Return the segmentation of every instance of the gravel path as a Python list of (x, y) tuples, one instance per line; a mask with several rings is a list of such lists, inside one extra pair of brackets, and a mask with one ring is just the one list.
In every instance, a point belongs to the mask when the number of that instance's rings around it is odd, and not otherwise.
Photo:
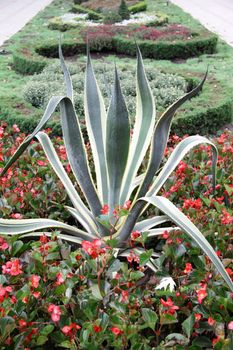
[(173, 3), (181, 7), (185, 11), (191, 14), (195, 18), (199, 20), (205, 27), (212, 31), (216, 33), (224, 40), (233, 47), (233, 0), (169, 0)]
[(43, 9), (53, 1), (51, 0), (0, 0), (0, 46), (8, 39), (14, 34), (24, 27), (24, 25), (32, 19), (37, 13)]

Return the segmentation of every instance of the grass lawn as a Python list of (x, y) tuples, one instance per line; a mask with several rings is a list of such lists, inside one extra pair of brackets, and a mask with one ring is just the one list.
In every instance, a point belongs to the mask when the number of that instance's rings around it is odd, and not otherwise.
[[(16, 73), (12, 68), (12, 53), (21, 47), (25, 47), (34, 41), (38, 43), (53, 39), (59, 38), (59, 32), (47, 29), (47, 21), (51, 18), (68, 12), (74, 2), (70, 0), (63, 1), (59, 0), (55, 0), (51, 5), (41, 12), (18, 33), (11, 38), (4, 46), (4, 48), (8, 54), (4, 55), (0, 55), (0, 78), (3, 83), (0, 87), (0, 94), (1, 98), (0, 107), (0, 118), (11, 123), (19, 123), (21, 127), (24, 131), (29, 131), (33, 122), (35, 127), (37, 119), (41, 116), (42, 111), (35, 108), (25, 102), (22, 94), (23, 88), (29, 77)], [(206, 110), (206, 108), (214, 108), (224, 101), (232, 101), (233, 81), (233, 49), (222, 41), (220, 40), (218, 44), (218, 49), (216, 54), (202, 56), (185, 60), (178, 60), (174, 62), (166, 60), (158, 60), (144, 59), (145, 67), (155, 67), (167, 72), (174, 72), (187, 77), (194, 77), (201, 78), (209, 66), (208, 84), (206, 84), (203, 92), (198, 98), (186, 103), (184, 108), (180, 111), (179, 116), (189, 115), (190, 112)], [(172, 4), (167, 5), (167, 1), (161, 0), (147, 0), (148, 7), (148, 11), (161, 11), (168, 14), (170, 23), (180, 23), (189, 27), (194, 31), (202, 28), (201, 24), (176, 6)], [(123, 64), (126, 62), (135, 65), (135, 58), (120, 58), (112, 55), (102, 57), (106, 62), (119, 61)]]

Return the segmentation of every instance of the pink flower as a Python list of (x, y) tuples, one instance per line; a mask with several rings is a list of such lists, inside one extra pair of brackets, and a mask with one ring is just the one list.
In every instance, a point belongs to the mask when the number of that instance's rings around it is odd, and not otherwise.
[(123, 209), (128, 210), (129, 210), (131, 205), (131, 201), (129, 200), (125, 202), (123, 206)]
[(103, 215), (107, 215), (109, 212), (109, 207), (106, 203), (102, 208), (101, 210), (101, 214)]
[(2, 287), (4, 286), (0, 285), (0, 302), (3, 302), (5, 298), (6, 299), (7, 299), (9, 295), (8, 293), (12, 292), (12, 287), (8, 286), (6, 287)]
[(50, 304), (48, 307), (47, 311), (51, 314), (51, 318), (53, 322), (58, 322), (60, 319), (61, 311), (60, 307), (53, 304)]
[(56, 279), (57, 277), (56, 285), (62, 285), (60, 284), (64, 283), (65, 280), (64, 279), (61, 272), (59, 272), (58, 274), (57, 272)]
[(75, 335), (80, 328), (81, 330), (81, 328), (78, 324), (74, 323), (69, 324), (71, 325), (67, 325), (65, 326), (61, 329), (63, 333), (67, 336), (69, 336), (72, 340), (75, 336)]
[(40, 279), (41, 279), (41, 277), (37, 275), (33, 275), (30, 277), (30, 281), (33, 288), (38, 288)]
[(128, 301), (129, 296), (129, 292), (125, 290), (124, 289), (121, 293), (121, 302), (123, 303), (127, 303)]
[(208, 319), (208, 323), (211, 327), (212, 326), (215, 324), (215, 320), (211, 317), (209, 317)]
[(14, 219), (15, 219), (19, 220), (22, 219), (23, 216), (21, 214), (17, 213), (13, 213), (12, 215), (11, 213), (11, 217)]
[(8, 249), (9, 246), (7, 242), (1, 237), (0, 238), (0, 250), (4, 250)]
[(228, 329), (231, 330), (233, 330), (233, 321), (231, 321), (228, 325)]
[(224, 209), (223, 208), (221, 218), (221, 222), (223, 225), (232, 224), (233, 222), (233, 217)]
[(4, 265), (2, 265), (2, 270), (3, 274), (10, 274), (12, 276), (16, 276), (24, 272), (21, 269), (21, 265), (19, 259), (15, 259), (10, 261), (9, 261)]
[(12, 126), (13, 132), (18, 133), (16, 132), (20, 132), (20, 130), (17, 125), (18, 124), (15, 124)]

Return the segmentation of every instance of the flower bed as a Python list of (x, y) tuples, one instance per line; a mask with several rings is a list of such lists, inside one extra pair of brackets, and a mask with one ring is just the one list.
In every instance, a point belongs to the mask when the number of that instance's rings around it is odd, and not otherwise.
[[(179, 231), (168, 232), (164, 229), (164, 233), (154, 239), (146, 246), (148, 255), (138, 254), (129, 256), (127, 261), (113, 259), (114, 241), (109, 241), (109, 247), (102, 247), (99, 240), (92, 242), (83, 242), (81, 249), (75, 246), (69, 246), (60, 240), (55, 232), (51, 238), (43, 236), (38, 241), (24, 243), (18, 238), (8, 239), (0, 237), (0, 311), (1, 315), (0, 324), (1, 333), (0, 344), (2, 349), (13, 349), (20, 344), (25, 348), (55, 347), (75, 349), (87, 349), (91, 347), (110, 349), (144, 349), (185, 348), (199, 350), (213, 348), (217, 350), (230, 349), (232, 345), (232, 325), (233, 299), (223, 281), (215, 272), (208, 258), (204, 257), (195, 244)], [(230, 276), (233, 276), (232, 224), (233, 220), (233, 179), (232, 174), (233, 132), (225, 131), (213, 140), (219, 149), (216, 193), (210, 198), (209, 176), (211, 169), (210, 155), (211, 149), (207, 146), (200, 146), (191, 153), (188, 164), (185, 159), (179, 165), (163, 189), (163, 195), (175, 201), (202, 231), (222, 260)], [(66, 220), (62, 204), (66, 202), (61, 185), (51, 174), (51, 170), (40, 148), (34, 146), (18, 162), (1, 180), (1, 187), (8, 202), (3, 205), (1, 214), (15, 218), (26, 217), (34, 212), (34, 216), (55, 217)], [(0, 168), (4, 164), (24, 137), (16, 125), (11, 129), (3, 124), (0, 128)], [(160, 271), (155, 275), (149, 274), (145, 267), (151, 248), (166, 255), (164, 260), (156, 259)], [(66, 157), (61, 139), (57, 137), (55, 145), (65, 167)], [(174, 135), (170, 140), (166, 152), (166, 157), (171, 153), (174, 147), (181, 139)], [(131, 239), (132, 247), (136, 241), (144, 244), (140, 232), (133, 232)], [(53, 188), (44, 188), (45, 182)], [(42, 202), (43, 206), (37, 206), (38, 201)], [(105, 295), (101, 292), (105, 284)]]

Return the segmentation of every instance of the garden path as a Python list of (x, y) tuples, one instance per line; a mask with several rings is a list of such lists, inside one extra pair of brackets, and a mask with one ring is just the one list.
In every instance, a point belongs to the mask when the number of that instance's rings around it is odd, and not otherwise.
[(8, 39), (14, 34), (24, 27), (24, 25), (34, 17), (37, 13), (43, 9), (53, 1), (51, 0), (0, 0), (0, 46)]
[(233, 47), (233, 0), (174, 0), (169, 0), (179, 6), (184, 10), (189, 13), (195, 18), (199, 20), (202, 24), (210, 30), (216, 33), (224, 40)]

